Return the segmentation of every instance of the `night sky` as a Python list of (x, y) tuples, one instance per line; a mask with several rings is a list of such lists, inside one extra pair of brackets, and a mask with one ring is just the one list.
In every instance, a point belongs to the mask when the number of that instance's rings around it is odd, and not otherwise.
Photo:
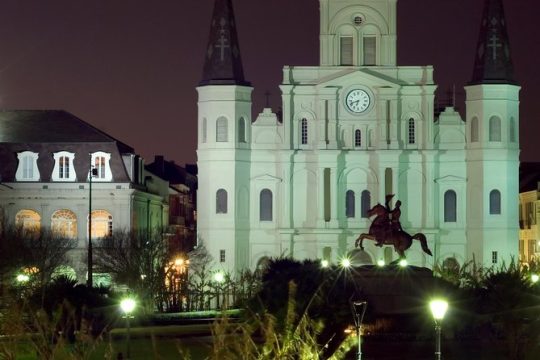
[[(197, 85), (200, 80), (214, 0), (98, 0), (84, 1), (62, 0), (0, 0), (0, 108), (5, 109), (65, 109), (131, 146), (151, 163), (155, 154), (162, 154), (180, 164), (196, 161)], [(317, 65), (319, 53), (319, 23), (318, 0), (233, 0), (246, 79), (255, 86), (253, 113), (255, 118), (265, 104), (264, 92), (271, 91), (271, 105), (275, 110), (279, 105), (279, 85), (283, 65)], [(464, 97), (463, 85), (471, 78), (480, 19), (484, 0), (398, 0), (398, 65), (434, 65), (440, 95), (444, 95), (455, 83), (458, 97)], [(505, 8), (516, 78), (522, 87), (520, 125), (522, 161), (540, 161), (540, 121), (537, 117), (540, 109), (540, 36), (537, 28), (540, 0), (505, 0)], [(463, 103), (458, 101), (458, 107), (463, 111)]]

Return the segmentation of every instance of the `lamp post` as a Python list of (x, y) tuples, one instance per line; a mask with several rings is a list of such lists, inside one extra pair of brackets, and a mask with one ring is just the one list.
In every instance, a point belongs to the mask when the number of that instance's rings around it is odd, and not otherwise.
[(367, 301), (351, 301), (351, 309), (353, 314), (358, 340), (358, 345), (357, 360), (361, 360), (362, 356), (361, 347), (361, 329), (364, 315), (367, 308)]
[(87, 278), (87, 287), (93, 287), (93, 260), (92, 237), (92, 178), (98, 175), (97, 171), (98, 170), (91, 165), (89, 171), (89, 204), (88, 227), (88, 238), (87, 271), (88, 271)]
[(134, 310), (136, 306), (136, 303), (134, 299), (130, 298), (124, 298), (120, 303), (120, 307), (124, 314), (124, 318), (126, 319), (127, 337), (126, 344), (126, 359), (130, 359), (130, 320), (133, 316), (131, 314)]
[(441, 360), (441, 334), (442, 322), (444, 318), (446, 312), (448, 308), (448, 301), (440, 299), (436, 299), (431, 301), (429, 305), (435, 322), (436, 341), (435, 360)]

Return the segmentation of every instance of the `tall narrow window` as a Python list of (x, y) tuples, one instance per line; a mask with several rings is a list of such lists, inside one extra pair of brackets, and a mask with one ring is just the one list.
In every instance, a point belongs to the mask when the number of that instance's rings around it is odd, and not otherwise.
[(323, 174), (324, 196), (324, 220), (328, 223), (331, 219), (331, 169), (329, 168), (324, 168)]
[(498, 253), (497, 251), (493, 251), (492, 254), (492, 264), (497, 264), (498, 262)]
[(225, 117), (221, 117), (217, 119), (216, 124), (216, 142), (227, 142), (228, 140), (228, 121)]
[(373, 130), (369, 130), (368, 133), (368, 147), (372, 147), (373, 145)]
[(511, 118), (509, 124), (509, 141), (512, 142), (516, 142), (516, 128), (515, 119), (513, 118)]
[(364, 48), (364, 65), (369, 66), (377, 65), (376, 64), (376, 37), (370, 36), (368, 36), (363, 38)]
[(301, 144), (303, 145), (308, 144), (308, 123), (307, 119), (303, 118), (301, 121)]
[(415, 144), (415, 120), (412, 118), (411, 117), (408, 121), (408, 143), (411, 144)]
[(260, 221), (272, 221), (273, 219), (273, 199), (272, 192), (268, 189), (263, 189), (260, 194)]
[(478, 126), (478, 119), (477, 117), (473, 117), (471, 121), (471, 142), (477, 142), (479, 141)]
[(91, 154), (91, 164), (94, 170), (92, 181), (100, 182), (111, 181), (113, 180), (113, 177), (110, 165), (111, 154), (101, 151), (99, 151)]
[(238, 139), (239, 143), (246, 143), (246, 127), (245, 120), (242, 116), (239, 120), (238, 133)]
[(227, 202), (227, 191), (223, 189), (219, 189), (216, 194), (216, 213), (219, 214), (226, 214), (228, 205)]
[(489, 198), (490, 203), (489, 204), (490, 214), (495, 214), (493, 215), (501, 214), (501, 195), (500, 191), (496, 190), (492, 190), (490, 193)]
[(207, 119), (205, 118), (203, 118), (202, 129), (202, 142), (205, 143), (207, 142)]
[(385, 193), (386, 195), (391, 194), (393, 194), (393, 173), (391, 168), (386, 168), (385, 171)]
[(70, 178), (70, 158), (66, 156), (61, 156), (59, 159), (59, 171), (58, 175), (60, 179), (66, 179)]
[(340, 38), (340, 64), (343, 66), (348, 66), (353, 65), (353, 37), (349, 36), (344, 36)]
[(492, 142), (500, 142), (501, 140), (501, 119), (495, 116), (490, 118), (489, 123), (489, 141)]
[(104, 179), (106, 175), (106, 161), (105, 157), (101, 156), (99, 156), (95, 158), (94, 162), (94, 166), (97, 171), (97, 178)]
[(355, 195), (354, 191), (350, 190), (349, 189), (346, 193), (345, 205), (346, 217), (349, 218), (354, 218), (355, 216)]
[(449, 190), (445, 192), (444, 197), (444, 222), (456, 222), (457, 220), (457, 197), (456, 192), (452, 190)]
[(361, 130), (357, 129), (356, 131), (355, 129), (355, 147), (361, 147), (362, 143), (361, 136)]
[(92, 229), (91, 236), (92, 234), (92, 239), (109, 237), (112, 236), (113, 221), (112, 216), (108, 211), (104, 210), (93, 210), (92, 213), (92, 217), (91, 221)]
[(226, 252), (223, 248), (221, 251), (220, 249), (220, 263), (224, 263), (226, 260)]
[(19, 162), (16, 172), (15, 177), (17, 181), (39, 181), (40, 176), (37, 166), (38, 153), (36, 153), (29, 151), (24, 151), (17, 154)]
[(368, 212), (371, 208), (371, 195), (369, 191), (368, 190), (364, 190), (361, 195), (361, 217), (364, 218), (368, 218)]

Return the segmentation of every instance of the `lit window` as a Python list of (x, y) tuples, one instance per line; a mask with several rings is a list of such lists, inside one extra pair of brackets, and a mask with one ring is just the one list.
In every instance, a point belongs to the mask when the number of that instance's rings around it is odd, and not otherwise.
[(112, 172), (110, 166), (110, 162), (111, 154), (99, 151), (101, 152), (96, 152), (91, 155), (91, 162), (92, 166), (95, 171), (92, 180), (97, 182), (102, 181), (113, 181)]
[(490, 118), (489, 123), (489, 141), (492, 142), (500, 142), (501, 140), (501, 119), (495, 116)]
[(52, 181), (76, 181), (76, 174), (75, 169), (73, 165), (75, 156), (75, 154), (69, 152), (64, 151), (53, 154), (55, 164), (52, 175)]
[(221, 117), (217, 119), (216, 124), (216, 142), (227, 142), (228, 140), (228, 122), (226, 118), (222, 117)]
[(263, 189), (260, 194), (260, 221), (272, 221), (273, 219), (273, 203), (272, 192), (268, 189)]
[(457, 220), (457, 197), (456, 192), (452, 190), (449, 190), (445, 192), (444, 197), (444, 222), (456, 222)]
[(36, 211), (24, 209), (24, 210), (19, 211), (16, 215), (15, 221), (16, 227), (23, 230), (23, 232), (39, 232), (41, 223), (41, 217)]
[(308, 144), (308, 122), (305, 118), (301, 120), (301, 144), (304, 145)]
[(368, 190), (364, 190), (361, 194), (361, 217), (364, 218), (368, 218), (368, 212), (371, 208), (371, 195), (369, 191)]
[(489, 208), (490, 214), (501, 214), (501, 195), (500, 191), (496, 190), (492, 190), (490, 193), (489, 198)]
[(64, 238), (75, 239), (77, 236), (77, 221), (75, 213), (70, 210), (64, 209), (62, 210), (58, 210), (53, 213), (51, 220), (51, 229), (54, 236), (62, 237)]
[(408, 122), (408, 143), (411, 144), (415, 144), (415, 121), (412, 117)]
[(221, 251), (220, 249), (220, 263), (224, 263), (226, 260), (226, 251), (222, 249)]
[(19, 162), (15, 177), (17, 181), (39, 181), (40, 175), (37, 165), (38, 154), (30, 151), (25, 151), (17, 154)]
[(340, 38), (340, 64), (343, 66), (348, 66), (353, 65), (353, 37), (348, 36), (344, 36)]
[(216, 213), (219, 214), (226, 214), (227, 212), (227, 191), (223, 189), (219, 189), (216, 194)]
[(376, 37), (372, 36), (368, 36), (370, 37), (364, 37), (364, 65), (369, 66), (377, 65), (376, 64)]
[(355, 147), (361, 147), (362, 143), (361, 138), (361, 130), (357, 129), (356, 131), (355, 129)]
[(92, 232), (91, 230), (92, 239), (108, 237), (112, 236), (112, 225), (113, 227), (112, 219), (112, 215), (108, 211), (102, 210), (93, 210), (92, 213), (91, 225)]

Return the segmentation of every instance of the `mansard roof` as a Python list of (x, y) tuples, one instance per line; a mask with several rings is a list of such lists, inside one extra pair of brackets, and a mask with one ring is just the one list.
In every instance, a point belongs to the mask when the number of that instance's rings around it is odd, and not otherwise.
[(232, 3), (232, 0), (215, 0), (214, 10), (212, 18), (209, 39), (205, 57), (205, 61), (202, 79), (200, 85), (240, 85), (251, 86), (244, 78), (243, 68), (241, 58), (237, 32)]
[(70, 113), (62, 110), (4, 110), (0, 112), (0, 143), (116, 143), (122, 153), (133, 153), (134, 149), (127, 145), (121, 142)]
[(472, 79), (471, 84), (513, 84), (515, 83), (508, 35), (502, 0), (485, 0), (484, 12), (482, 18)]

